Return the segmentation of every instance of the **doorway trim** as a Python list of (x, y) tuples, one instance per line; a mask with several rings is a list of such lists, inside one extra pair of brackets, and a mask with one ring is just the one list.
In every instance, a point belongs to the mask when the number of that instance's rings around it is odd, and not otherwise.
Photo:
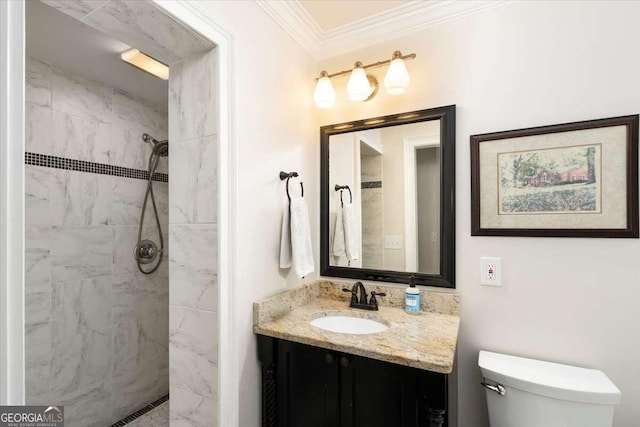
[(218, 316), (218, 426), (237, 427), (239, 422), (239, 383), (237, 331), (237, 254), (235, 212), (236, 212), (235, 183), (236, 162), (235, 151), (236, 126), (235, 121), (236, 102), (235, 81), (235, 37), (229, 30), (212, 18), (198, 4), (185, 1), (170, 1), (152, 0), (155, 4), (177, 19), (217, 45), (219, 63), (218, 84), (219, 137), (218, 162), (218, 288), (219, 295)]
[(23, 405), (25, 396), (24, 323), (24, 115), (25, 7), (24, 2), (0, 2), (0, 67), (0, 405)]

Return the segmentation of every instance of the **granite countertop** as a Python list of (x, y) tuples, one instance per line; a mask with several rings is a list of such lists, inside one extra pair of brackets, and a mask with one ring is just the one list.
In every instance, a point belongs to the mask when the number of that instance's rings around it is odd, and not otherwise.
[[(404, 289), (381, 286), (368, 286), (367, 291), (387, 292), (387, 296), (379, 299), (379, 311), (369, 311), (349, 308), (350, 294), (342, 292), (343, 287), (351, 288), (354, 283), (340, 282), (317, 282), (289, 290), (258, 302), (254, 304), (254, 333), (398, 364), (445, 374), (452, 372), (459, 325), (459, 295), (448, 292), (422, 291), (422, 311), (417, 315), (407, 314), (404, 310)], [(389, 326), (388, 330), (378, 333), (358, 335), (340, 333), (324, 330), (311, 325), (310, 320), (327, 315), (343, 315), (377, 320)]]

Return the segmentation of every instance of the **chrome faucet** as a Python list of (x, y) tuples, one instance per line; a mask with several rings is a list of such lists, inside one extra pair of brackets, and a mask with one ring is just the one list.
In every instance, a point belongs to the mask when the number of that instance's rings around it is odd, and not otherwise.
[[(351, 293), (350, 307), (353, 308), (378, 311), (378, 306), (376, 296), (386, 296), (386, 293), (379, 293), (372, 290), (370, 300), (367, 302), (367, 292), (362, 282), (357, 281), (353, 286), (351, 290), (343, 288), (343, 292), (347, 292)], [(360, 293), (360, 297), (358, 299), (358, 292)]]

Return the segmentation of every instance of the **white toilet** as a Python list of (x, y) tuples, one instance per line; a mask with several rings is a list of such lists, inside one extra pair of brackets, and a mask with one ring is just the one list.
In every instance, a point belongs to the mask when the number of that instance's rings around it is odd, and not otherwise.
[(486, 389), (489, 418), (491, 427), (611, 427), (613, 422), (614, 406), (621, 401), (621, 393), (602, 371), (570, 366), (489, 352), (480, 350), (478, 363), (484, 378), (483, 385)]

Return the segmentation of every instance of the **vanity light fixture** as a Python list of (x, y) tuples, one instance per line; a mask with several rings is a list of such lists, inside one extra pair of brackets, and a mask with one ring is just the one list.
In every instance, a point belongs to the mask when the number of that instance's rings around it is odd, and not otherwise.
[(320, 75), (320, 77), (316, 83), (316, 87), (314, 91), (314, 102), (318, 108), (329, 108), (333, 106), (335, 101), (336, 94), (331, 82), (326, 71), (323, 70)]
[(335, 101), (335, 92), (330, 79), (334, 77), (338, 77), (351, 74), (347, 85), (347, 95), (350, 100), (362, 102), (368, 101), (374, 97), (378, 91), (378, 81), (374, 76), (367, 74), (365, 70), (390, 64), (386, 74), (384, 82), (386, 92), (391, 95), (395, 95), (405, 93), (410, 79), (404, 61), (416, 58), (415, 52), (404, 56), (400, 51), (395, 51), (391, 59), (364, 65), (359, 61), (355, 63), (354, 68), (350, 70), (344, 70), (336, 73), (330, 74), (323, 70), (320, 75), (316, 80), (316, 86), (314, 92), (314, 99), (315, 103), (318, 108), (328, 108), (332, 107)]
[(384, 79), (384, 83), (386, 92), (391, 95), (396, 95), (405, 93), (410, 80), (409, 75), (400, 51), (395, 51), (393, 54), (392, 59)]
[(169, 80), (169, 68), (168, 66), (141, 52), (137, 49), (133, 48), (120, 54), (122, 60), (130, 64), (139, 69), (164, 80)]
[(372, 86), (369, 81), (367, 74), (364, 70), (363, 65), (359, 60), (355, 64), (347, 85), (347, 95), (350, 101), (366, 101), (370, 96), (372, 92)]

